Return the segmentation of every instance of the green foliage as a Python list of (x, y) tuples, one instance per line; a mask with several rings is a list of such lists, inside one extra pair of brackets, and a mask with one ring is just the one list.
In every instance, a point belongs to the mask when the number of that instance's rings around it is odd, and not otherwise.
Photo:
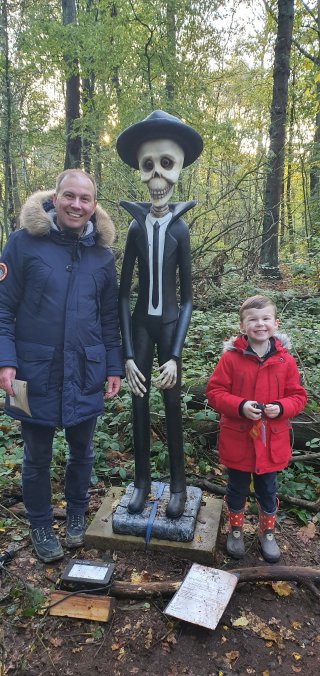
[(16, 584), (12, 585), (9, 594), (9, 598), (11, 598), (11, 603), (5, 607), (5, 611), (6, 615), (15, 616), (31, 617), (37, 614), (41, 609), (44, 603), (44, 595), (41, 589), (35, 587), (29, 584), (25, 583), (21, 580), (16, 582)]
[[(293, 497), (314, 502), (319, 499), (320, 493), (320, 479), (314, 467), (300, 462), (296, 462), (289, 467), (278, 474), (278, 491), (287, 495)], [(293, 514), (301, 521), (305, 524), (310, 520), (310, 514), (306, 508), (292, 506), (288, 511)]]

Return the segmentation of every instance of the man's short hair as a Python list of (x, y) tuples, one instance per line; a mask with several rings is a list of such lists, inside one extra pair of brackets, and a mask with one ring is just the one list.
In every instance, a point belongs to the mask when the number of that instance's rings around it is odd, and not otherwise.
[(273, 300), (266, 296), (259, 295), (255, 295), (246, 299), (241, 306), (239, 313), (240, 317), (240, 321), (243, 321), (244, 312), (251, 309), (262, 309), (268, 306), (272, 306), (274, 310), (275, 317), (276, 317), (277, 309), (275, 304)]
[(56, 194), (58, 194), (61, 183), (64, 178), (69, 175), (78, 175), (80, 174), (88, 178), (91, 182), (93, 186), (94, 190), (94, 198), (96, 201), (97, 197), (97, 187), (95, 179), (87, 172), (80, 169), (74, 168), (70, 169), (67, 169), (60, 173), (57, 177), (55, 190)]

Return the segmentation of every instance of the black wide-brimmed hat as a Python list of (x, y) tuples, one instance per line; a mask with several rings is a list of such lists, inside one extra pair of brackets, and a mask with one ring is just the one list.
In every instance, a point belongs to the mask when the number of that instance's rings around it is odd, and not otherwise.
[(135, 169), (139, 168), (137, 157), (138, 150), (142, 143), (152, 140), (161, 139), (169, 139), (174, 141), (184, 150), (184, 167), (190, 165), (198, 158), (202, 151), (203, 147), (203, 142), (200, 134), (188, 125), (182, 122), (176, 117), (161, 110), (155, 110), (148, 117), (124, 130), (118, 137), (116, 145), (118, 154), (124, 162)]

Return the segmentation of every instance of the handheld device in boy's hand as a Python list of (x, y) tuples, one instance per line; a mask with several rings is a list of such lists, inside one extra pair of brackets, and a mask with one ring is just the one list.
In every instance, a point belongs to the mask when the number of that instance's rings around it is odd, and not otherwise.
[(265, 405), (261, 403), (254, 403), (253, 406), (253, 408), (257, 409), (257, 413), (259, 411), (262, 413), (264, 411)]
[(14, 394), (13, 396), (10, 396), (10, 407), (16, 408), (22, 411), (31, 417), (32, 415), (29, 407), (28, 398), (28, 383), (25, 381), (14, 379), (12, 382), (12, 387)]

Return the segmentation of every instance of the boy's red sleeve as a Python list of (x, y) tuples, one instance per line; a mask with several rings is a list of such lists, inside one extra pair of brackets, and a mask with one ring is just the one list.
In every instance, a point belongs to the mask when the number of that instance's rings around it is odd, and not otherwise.
[(297, 365), (294, 358), (290, 355), (288, 355), (290, 362), (288, 366), (284, 392), (284, 396), (277, 400), (281, 405), (283, 409), (282, 416), (280, 417), (290, 418), (294, 417), (304, 409), (307, 401), (307, 395), (305, 390), (300, 381), (300, 376)]
[(233, 365), (231, 361), (228, 357), (228, 352), (225, 352), (220, 359), (211, 376), (208, 382), (206, 390), (206, 395), (209, 405), (218, 412), (226, 415), (229, 417), (241, 417), (239, 413), (239, 407), (244, 398), (232, 394), (232, 384), (234, 380), (233, 373)]

